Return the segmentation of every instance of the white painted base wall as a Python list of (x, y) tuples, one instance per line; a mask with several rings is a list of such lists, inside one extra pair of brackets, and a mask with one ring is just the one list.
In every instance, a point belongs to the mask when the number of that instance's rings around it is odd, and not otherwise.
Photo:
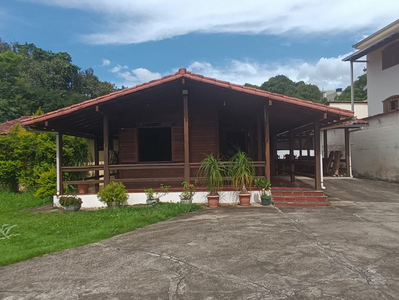
[[(95, 208), (106, 207), (106, 204), (99, 201), (96, 194), (88, 194), (86, 195), (77, 195), (83, 200), (82, 208)], [(239, 201), (238, 192), (234, 191), (228, 191), (224, 192), (221, 192), (220, 203), (223, 204), (237, 204)], [(129, 198), (126, 205), (146, 204), (146, 197), (145, 193), (129, 193)], [(179, 199), (180, 192), (172, 192), (165, 196), (160, 199), (161, 202), (171, 202), (175, 203), (180, 202), (180, 197)], [(193, 203), (203, 204), (207, 203), (207, 198), (205, 197), (209, 194), (206, 192), (197, 192), (194, 196)], [(251, 191), (251, 203), (260, 203), (260, 191)], [(54, 195), (53, 200), (54, 206), (60, 206), (58, 202), (58, 197)]]
[(376, 179), (380, 179), (399, 182), (399, 110), (389, 113), (367, 118), (370, 127), (364, 127), (363, 130), (351, 132), (352, 158), (353, 173), (355, 177), (362, 177)]

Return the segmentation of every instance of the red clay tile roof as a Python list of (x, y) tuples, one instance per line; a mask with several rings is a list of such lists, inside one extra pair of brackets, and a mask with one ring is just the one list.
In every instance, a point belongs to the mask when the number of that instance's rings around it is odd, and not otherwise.
[(363, 119), (357, 119), (355, 120), (354, 120), (353, 124), (366, 124), (364, 125), (369, 124), (369, 122)]
[(199, 75), (188, 71), (184, 68), (180, 68), (178, 72), (149, 82), (125, 89), (92, 99), (67, 107), (38, 116), (29, 119), (22, 122), (22, 125), (30, 125), (41, 122), (76, 111), (92, 106), (129, 94), (156, 86), (182, 78), (186, 78), (191, 80), (210, 84), (245, 93), (267, 98), (268, 99), (292, 104), (328, 113), (330, 113), (349, 118), (354, 116), (353, 112), (346, 110), (296, 98), (270, 92), (254, 88), (244, 86)]
[(11, 128), (25, 120), (31, 119), (31, 117), (29, 116), (22, 116), (22, 117), (12, 120), (5, 122), (0, 124), (0, 135), (4, 135), (8, 134)]

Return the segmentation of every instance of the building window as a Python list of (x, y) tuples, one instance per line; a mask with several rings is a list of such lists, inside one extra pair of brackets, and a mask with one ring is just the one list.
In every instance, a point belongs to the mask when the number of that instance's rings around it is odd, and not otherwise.
[(399, 64), (399, 42), (395, 42), (387, 47), (382, 51), (382, 70), (384, 70)]
[(172, 161), (171, 137), (171, 130), (170, 126), (165, 128), (138, 128), (139, 160), (141, 162)]
[(399, 107), (399, 95), (394, 96), (390, 97), (383, 101), (383, 110), (384, 114), (386, 112), (397, 110)]

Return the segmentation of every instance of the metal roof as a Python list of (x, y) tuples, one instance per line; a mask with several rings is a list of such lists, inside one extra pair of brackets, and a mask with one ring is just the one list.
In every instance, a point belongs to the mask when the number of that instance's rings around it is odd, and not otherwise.
[(399, 30), (397, 30), (383, 38), (368, 46), (367, 47), (352, 54), (343, 59), (343, 61), (355, 61), (359, 58), (363, 57), (369, 53), (374, 51), (382, 47), (387, 45), (396, 40), (399, 39)]

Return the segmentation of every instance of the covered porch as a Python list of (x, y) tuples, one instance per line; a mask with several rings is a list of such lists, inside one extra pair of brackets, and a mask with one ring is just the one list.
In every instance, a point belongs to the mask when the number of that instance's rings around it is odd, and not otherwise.
[[(96, 192), (111, 181), (123, 182), (131, 193), (142, 193), (144, 188), (159, 187), (160, 183), (171, 185), (174, 190), (178, 191), (183, 181), (192, 182), (197, 178), (197, 173), (201, 160), (208, 154), (221, 155), (227, 159), (233, 155), (238, 147), (245, 152), (253, 159), (258, 177), (267, 177), (276, 188), (280, 184), (276, 176), (284, 174), (288, 177), (290, 182), (294, 182), (298, 161), (294, 156), (295, 141), (298, 136), (305, 137), (308, 156), (306, 165), (314, 179), (314, 190), (322, 190), (322, 163), (320, 134), (322, 129), (333, 124), (340, 124), (353, 118), (352, 112), (311, 102), (225, 82), (188, 72), (183, 68), (176, 73), (151, 82), (126, 89), (26, 120), (22, 124), (30, 130), (52, 132), (57, 134), (57, 195), (64, 195), (64, 185), (85, 183), (90, 185), (90, 192), (94, 197)], [(83, 137), (93, 141), (93, 164), (85, 166), (64, 166), (62, 162), (62, 135), (73, 135)], [(64, 173), (76, 172), (87, 171), (92, 175), (84, 180), (72, 181), (64, 181)], [(283, 149), (289, 152), (283, 157), (277, 154)], [(229, 178), (225, 178), (226, 190), (229, 191)]]

